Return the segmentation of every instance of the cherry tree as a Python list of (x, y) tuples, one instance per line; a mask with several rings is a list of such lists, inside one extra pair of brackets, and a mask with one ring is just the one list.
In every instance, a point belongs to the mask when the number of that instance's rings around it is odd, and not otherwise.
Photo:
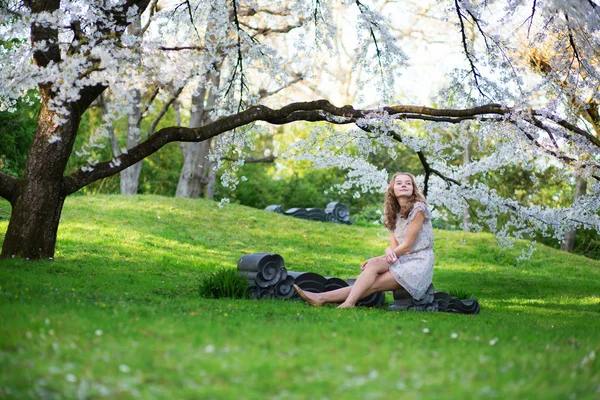
[[(150, 0), (43, 1), (28, 0), (2, 6), (0, 66), (0, 111), (13, 109), (15, 101), (35, 89), (42, 101), (36, 131), (21, 180), (0, 173), (0, 195), (11, 203), (12, 213), (2, 250), (1, 257), (53, 258), (60, 216), (65, 198), (95, 181), (117, 174), (172, 142), (200, 143), (216, 139), (210, 159), (218, 167), (233, 148), (237, 161), (223, 172), (224, 184), (235, 184), (236, 178), (231, 172), (244, 161), (244, 149), (251, 148), (253, 135), (273, 125), (289, 124), (297, 121), (318, 122), (308, 138), (287, 149), (287, 155), (313, 162), (316, 167), (338, 166), (349, 173), (341, 190), (376, 191), (385, 187), (388, 172), (368, 163), (368, 155), (385, 149), (393, 156), (398, 142), (415, 150), (426, 173), (419, 178), (438, 216), (450, 213), (461, 217), (468, 206), (477, 202), (477, 224), (471, 223), (471, 229), (489, 229), (507, 246), (515, 239), (538, 233), (560, 237), (580, 225), (600, 231), (599, 139), (579, 110), (586, 107), (593, 113), (598, 100), (598, 6), (592, 1), (549, 2), (453, 0), (428, 10), (449, 27), (447, 35), (462, 49), (463, 64), (450, 73), (450, 80), (435, 100), (436, 107), (406, 105), (398, 95), (398, 78), (411, 59), (391, 28), (394, 16), (403, 11), (401, 3), (354, 1), (339, 3), (324, 1), (299, 1), (286, 6), (287, 25), (299, 25), (283, 49), (257, 39), (243, 17), (264, 8), (276, 12), (267, 1), (251, 0), (167, 2), (153, 13)], [(135, 113), (140, 81), (159, 82), (177, 91), (189, 83), (194, 76), (193, 94), (200, 97), (202, 90), (223, 93), (219, 105), (196, 127), (169, 126), (157, 130), (133, 147), (107, 160), (89, 159), (75, 171), (65, 176), (65, 168), (73, 148), (83, 113), (106, 91), (124, 93), (122, 107), (112, 107), (115, 113)], [(353, 105), (340, 106), (323, 99), (282, 103), (280, 97), (260, 95), (295, 79), (287, 71), (301, 71), (305, 81), (336, 65), (321, 62), (336, 50), (331, 41), (339, 29), (335, 22), (354, 24), (356, 34), (350, 41), (353, 57), (364, 73), (354, 78), (365, 94)], [(504, 167), (517, 165), (527, 169), (541, 169), (550, 164), (560, 166), (566, 180), (578, 177), (588, 181), (588, 191), (566, 209), (520, 204), (512, 198), (503, 198), (486, 186), (482, 174), (501, 174)], [(520, 54), (544, 40), (550, 32), (561, 35), (555, 52), (547, 60), (553, 72), (534, 79), (529, 66), (519, 63)], [(468, 146), (482, 148), (493, 143), (493, 153), (458, 165), (449, 161)], [(153, 28), (141, 36), (127, 27), (152, 20)], [(464, 133), (445, 138), (444, 130), (452, 124)], [(589, 98), (574, 110), (570, 101)], [(343, 21), (335, 17), (340, 12), (349, 13)], [(263, 88), (264, 76), (274, 86)], [(411, 121), (421, 121), (419, 131)]]

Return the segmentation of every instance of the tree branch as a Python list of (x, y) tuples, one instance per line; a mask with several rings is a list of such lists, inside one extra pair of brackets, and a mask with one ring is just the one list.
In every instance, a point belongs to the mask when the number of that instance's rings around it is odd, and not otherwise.
[(144, 106), (143, 110), (140, 111), (140, 116), (136, 122), (137, 125), (139, 126), (146, 113), (149, 109), (151, 105), (160, 91), (160, 87), (157, 87), (151, 94), (150, 98), (149, 99)]
[[(481, 120), (483, 115), (490, 114), (502, 116), (515, 110), (496, 104), (490, 104), (468, 109), (438, 109), (420, 106), (400, 105), (365, 110), (355, 109), (351, 106), (337, 107), (325, 99), (316, 101), (291, 103), (279, 109), (272, 109), (265, 106), (255, 106), (236, 114), (224, 117), (198, 128), (170, 127), (164, 128), (150, 136), (143, 142), (129, 150), (127, 154), (123, 154), (109, 161), (101, 163), (92, 168), (83, 167), (63, 179), (66, 194), (70, 194), (95, 181), (112, 175), (138, 162), (157, 151), (166, 144), (174, 141), (191, 142), (200, 142), (257, 121), (263, 121), (271, 124), (280, 125), (298, 121), (327, 121), (334, 124), (344, 124), (357, 123), (360, 128), (364, 127), (366, 118), (384, 113), (394, 120), (422, 120), (432, 116), (447, 118), (448, 122), (457, 123), (466, 119)], [(565, 128), (580, 131), (580, 129), (546, 114), (546, 117)], [(431, 169), (432, 173), (442, 177), (438, 171)], [(540, 112), (532, 110), (532, 114), (542, 116)]]
[[(572, 31), (569, 24), (567, 24), (567, 32), (569, 40), (569, 43), (580, 66), (585, 66), (582, 62), (573, 36)], [(568, 14), (565, 14), (565, 18), (567, 22), (570, 22)]]
[(481, 89), (479, 85), (479, 78), (481, 76), (476, 67), (472, 58), (472, 56), (468, 49), (466, 34), (463, 20), (464, 16), (462, 15), (461, 8), (457, 0), (454, 1), (456, 10), (460, 24), (460, 28), (462, 40), (463, 48), (468, 61), (475, 81), (475, 85), (478, 91), (483, 97), (488, 98)]
[(148, 7), (150, 11), (150, 13), (146, 25), (141, 28), (141, 33), (142, 35), (146, 32), (150, 25), (153, 17), (155, 13), (156, 7), (158, 0), (151, 0), (151, 1)]
[(154, 120), (151, 125), (148, 135), (152, 135), (154, 133), (157, 126), (160, 121), (164, 115), (165, 115), (169, 108), (178, 97), (179, 95), (183, 90), (184, 86), (183, 86), (177, 90), (163, 106), (159, 113)]
[[(274, 162), (276, 158), (272, 155), (267, 157), (261, 158), (250, 158), (244, 159), (244, 164), (255, 163), (272, 163)], [(228, 161), (236, 162), (240, 160), (240, 159), (233, 158), (227, 157), (221, 157), (221, 160)]]
[(263, 27), (253, 26), (245, 22), (240, 20), (239, 22), (241, 26), (243, 26), (250, 30), (255, 31), (255, 33), (250, 37), (254, 38), (260, 35), (266, 35), (272, 33), (287, 33), (294, 29), (302, 27), (302, 23), (298, 22), (295, 24), (291, 24), (285, 25), (281, 27)]
[(263, 89), (259, 90), (259, 95), (261, 99), (271, 96), (292, 85), (303, 80), (303, 76), (299, 74), (295, 74), (295, 78), (290, 81), (285, 83), (284, 85), (272, 91), (267, 91)]
[(537, 0), (533, 0), (532, 10), (531, 15), (527, 18), (525, 20), (519, 27), (529, 20), (529, 24), (527, 32), (527, 38), (529, 38), (530, 34), (530, 30), (532, 26), (533, 21), (536, 10), (536, 6)]
[[(588, 132), (572, 124), (565, 120), (561, 119), (554, 119), (550, 118), (552, 121), (566, 129), (566, 130), (584, 137), (586, 139), (600, 149), (600, 139), (596, 137)], [(540, 115), (539, 113), (534, 115)]]
[(237, 32), (237, 60), (231, 79), (229, 86), (225, 92), (226, 97), (235, 82), (235, 80), (239, 67), (240, 75), (240, 98), (238, 106), (238, 112), (240, 111), (243, 104), (243, 92), (247, 87), (245, 81), (243, 58), (242, 52), (241, 35), (242, 30), (238, 16), (238, 8), (237, 0), (232, 0), (234, 22), (236, 26)]
[(64, 186), (66, 193), (70, 194), (95, 181), (115, 174), (152, 154), (168, 143), (176, 141), (191, 142), (197, 142), (204, 141), (223, 133), (257, 121), (264, 121), (275, 125), (285, 124), (296, 121), (327, 121), (337, 124), (349, 124), (376, 112), (385, 112), (392, 115), (394, 119), (421, 119), (420, 114), (429, 114), (461, 118), (469, 116), (473, 119), (477, 116), (485, 114), (503, 114), (510, 111), (502, 106), (494, 104), (463, 110), (449, 110), (437, 109), (419, 106), (398, 106), (386, 107), (381, 110), (357, 110), (350, 106), (336, 107), (326, 100), (292, 103), (277, 110), (271, 109), (265, 106), (256, 106), (239, 113), (225, 117), (199, 128), (170, 127), (164, 128), (150, 136), (143, 142), (117, 157), (109, 161), (98, 164), (94, 168), (82, 167), (64, 179)]
[(172, 47), (160, 46), (159, 48), (160, 50), (169, 51), (175, 51), (190, 50), (207, 51), (206, 47), (202, 46), (186, 46)]

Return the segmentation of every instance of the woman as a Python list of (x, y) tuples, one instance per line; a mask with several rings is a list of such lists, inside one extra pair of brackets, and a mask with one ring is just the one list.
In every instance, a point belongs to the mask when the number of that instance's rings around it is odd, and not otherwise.
[(386, 193), (384, 223), (390, 234), (390, 246), (385, 251), (384, 255), (367, 260), (361, 267), (362, 272), (353, 286), (322, 293), (305, 292), (295, 284), (294, 287), (301, 298), (311, 305), (319, 306), (325, 303), (342, 303), (338, 308), (353, 308), (357, 301), (375, 292), (390, 291), (403, 288), (417, 300), (423, 298), (432, 281), (434, 260), (433, 247), (433, 231), (430, 212), (427, 206), (425, 198), (416, 185), (414, 175), (407, 173), (396, 173), (392, 178)]

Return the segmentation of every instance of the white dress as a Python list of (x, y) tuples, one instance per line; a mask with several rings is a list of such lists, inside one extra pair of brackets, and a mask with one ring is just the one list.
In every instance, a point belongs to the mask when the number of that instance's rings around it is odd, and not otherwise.
[(406, 219), (401, 218), (398, 214), (394, 235), (400, 245), (403, 242), (408, 226), (419, 211), (423, 212), (425, 219), (409, 253), (400, 256), (397, 261), (390, 265), (389, 269), (396, 281), (409, 292), (411, 296), (418, 300), (423, 298), (428, 288), (432, 282), (434, 262), (433, 243), (434, 245), (433, 231), (431, 220), (431, 214), (426, 204), (422, 202), (416, 202), (412, 210)]

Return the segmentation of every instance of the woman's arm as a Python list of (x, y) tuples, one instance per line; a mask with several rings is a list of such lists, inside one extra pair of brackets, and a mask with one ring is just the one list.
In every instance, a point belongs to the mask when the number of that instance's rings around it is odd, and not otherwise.
[(425, 220), (425, 216), (420, 209), (408, 226), (403, 242), (394, 248), (393, 251), (396, 256), (399, 256), (407, 253), (411, 250), (414, 243), (417, 237), (422, 225)]
[(390, 247), (386, 248), (384, 257), (385, 257), (388, 264), (393, 264), (397, 259), (397, 255), (395, 254), (394, 249), (398, 247), (399, 245), (394, 233), (394, 231), (390, 231)]
[[(389, 264), (393, 264), (397, 260), (398, 256), (408, 253), (411, 249), (417, 237), (422, 225), (425, 220), (425, 216), (420, 209), (408, 226), (404, 239), (402, 244), (398, 244), (397, 240), (395, 237), (394, 232), (390, 232), (390, 242), (391, 246), (386, 249), (384, 255), (379, 257), (384, 257)], [(361, 267), (363, 271), (370, 260), (366, 260)]]
[(395, 236), (394, 231), (391, 231), (390, 234), (390, 245), (393, 249), (394, 248), (398, 247), (399, 244)]

